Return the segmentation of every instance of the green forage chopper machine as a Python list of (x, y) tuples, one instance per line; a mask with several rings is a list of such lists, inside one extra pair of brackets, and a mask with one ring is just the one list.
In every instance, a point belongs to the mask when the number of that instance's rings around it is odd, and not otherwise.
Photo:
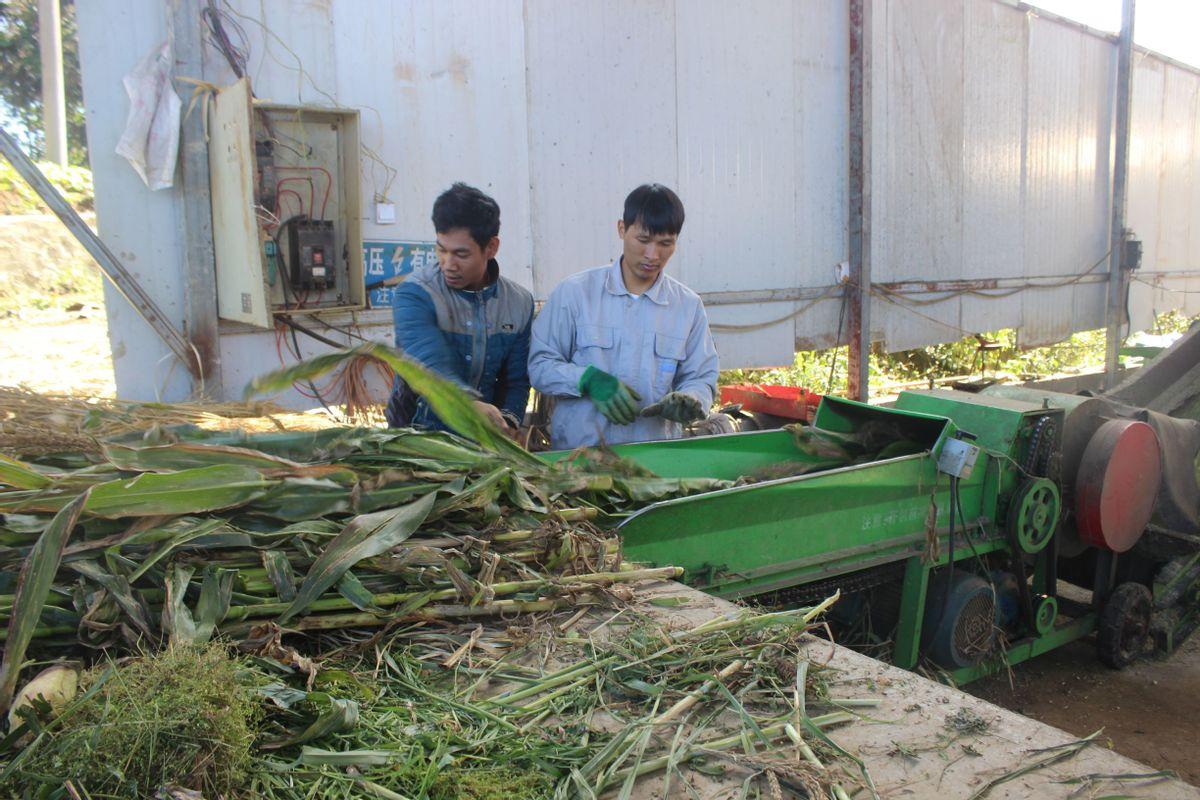
[(1116, 669), (1127, 665), (1152, 645), (1169, 652), (1200, 620), (1200, 544), (1194, 459), (1200, 447), (1200, 424), (1112, 400), (995, 386), (981, 394), (953, 391), (909, 391), (888, 409), (825, 396), (809, 426), (614, 447), (626, 461), (665, 477), (726, 478), (729, 488), (654, 503), (619, 522), (626, 556), (631, 561), (682, 566), (691, 585), (717, 596), (776, 605), (811, 602), (842, 591), (833, 615), (836, 626), (876, 644), (895, 665), (910, 669), (930, 664), (960, 683), (1095, 633), (1099, 659)]

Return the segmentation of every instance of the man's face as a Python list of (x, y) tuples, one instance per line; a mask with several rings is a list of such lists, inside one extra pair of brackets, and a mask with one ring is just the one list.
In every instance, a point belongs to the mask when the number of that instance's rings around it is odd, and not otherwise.
[(448, 231), (436, 233), (436, 251), (440, 268), (447, 285), (453, 288), (474, 291), (485, 287), (488, 261), (495, 256), (500, 243), (498, 237), (494, 237), (482, 249), (466, 228), (455, 228)]
[(675, 251), (678, 236), (669, 233), (649, 234), (641, 224), (636, 222), (629, 226), (625, 225), (623, 220), (618, 220), (618, 232), (623, 241), (623, 266), (634, 278), (648, 287), (654, 283)]

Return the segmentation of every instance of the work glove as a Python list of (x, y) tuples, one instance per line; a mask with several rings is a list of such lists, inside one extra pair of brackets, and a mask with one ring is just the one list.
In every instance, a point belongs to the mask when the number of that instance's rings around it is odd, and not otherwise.
[(664, 419), (683, 424), (687, 424), (705, 418), (706, 415), (700, 401), (690, 395), (680, 392), (671, 392), (663, 396), (660, 400), (645, 407), (641, 412), (642, 417), (658, 416)]
[(581, 376), (578, 387), (581, 394), (589, 398), (604, 417), (613, 424), (622, 425), (630, 424), (637, 418), (638, 410), (637, 402), (642, 399), (635, 390), (623, 383), (617, 377), (589, 365)]

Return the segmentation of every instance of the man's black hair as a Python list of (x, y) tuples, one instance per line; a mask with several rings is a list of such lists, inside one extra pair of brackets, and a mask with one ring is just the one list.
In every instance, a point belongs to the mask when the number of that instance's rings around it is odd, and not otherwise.
[(678, 235), (682, 228), (685, 217), (684, 207), (680, 199), (671, 189), (656, 183), (642, 184), (630, 193), (625, 201), (623, 219), (626, 228), (638, 223), (652, 236), (665, 234)]
[(454, 229), (465, 228), (481, 248), (485, 248), (490, 241), (499, 234), (500, 222), (500, 209), (495, 200), (478, 189), (461, 182), (456, 182), (436, 199), (432, 212), (432, 220), (436, 232), (445, 233)]

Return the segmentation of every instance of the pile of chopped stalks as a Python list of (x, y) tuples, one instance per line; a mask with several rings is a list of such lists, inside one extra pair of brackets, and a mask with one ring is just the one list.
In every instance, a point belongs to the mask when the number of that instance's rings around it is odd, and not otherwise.
[[(481, 641), (475, 618), (527, 619), (611, 603), (615, 584), (679, 576), (676, 568), (640, 569), (624, 563), (610, 523), (646, 503), (728, 485), (717, 480), (656, 478), (607, 458), (578, 457), (547, 465), (502, 435), (458, 388), (375, 344), (317, 358), (255, 382), (256, 390), (270, 391), (326, 373), (348, 358), (370, 355), (385, 361), (468, 439), (446, 433), (350, 428), (254, 435), (162, 427), (109, 440), (82, 467), (79, 456), (0, 460), (0, 609), (4, 650), (0, 673), (0, 712), (8, 707), (27, 656), (200, 645), (216, 638), (234, 642), (275, 678), (263, 691), (275, 708), (260, 746), (278, 755), (262, 760), (250, 796), (438, 797), (449, 770), (468, 770), (481, 787), (528, 784), (528, 796), (569, 797), (610, 790), (626, 796), (636, 777), (654, 771), (676, 774), (683, 763), (733, 749), (765, 780), (818, 788), (829, 778), (816, 751), (838, 754), (821, 729), (849, 718), (844, 712), (807, 716), (805, 666), (795, 646), (818, 610), (720, 620), (678, 635), (647, 627), (608, 643), (590, 639), (562, 668), (522, 665), (515, 643)], [(24, 732), (18, 728), (0, 742), (1, 779), (14, 777), (23, 758), (9, 750)], [(780, 767), (755, 751), (790, 739), (799, 760)], [(340, 662), (353, 691), (316, 686)]]
[[(855, 720), (855, 710), (875, 701), (831, 699), (820, 674), (811, 674), (800, 642), (823, 608), (819, 607), (769, 614), (742, 613), (674, 632), (630, 610), (597, 635), (544, 637), (517, 642), (511, 634), (458, 628), (401, 632), (364, 652), (330, 657), (331, 676), (318, 679), (319, 690), (353, 705), (354, 722), (330, 734), (328, 725), (320, 746), (296, 738), (314, 726), (314, 717), (294, 714), (305, 697), (297, 676), (278, 678), (263, 689), (277, 707), (270, 713), (273, 737), (289, 737), (289, 748), (263, 761), (253, 780), (253, 791), (277, 798), (336, 796), (355, 788), (354, 797), (527, 798), (626, 797), (639, 779), (655, 780), (656, 797), (689, 796), (688, 783), (729, 776), (735, 797), (739, 786), (782, 786), (790, 797), (826, 797), (870, 783), (865, 771), (828, 736), (831, 727)], [(303, 766), (297, 771), (283, 768), (289, 758)], [(541, 666), (549, 648), (555, 652), (548, 666)], [(327, 719), (337, 714), (331, 705), (324, 712)]]
[(315, 430), (335, 426), (334, 422), (325, 413), (294, 413), (267, 401), (215, 403), (210, 402), (177, 404), (128, 402), (109, 399), (40, 394), (20, 387), (0, 387), (0, 453), (20, 458), (39, 457), (55, 453), (94, 454), (101, 451), (101, 441), (116, 436), (141, 432), (151, 427), (190, 424), (209, 430), (239, 430), (250, 432), (293, 430)]

